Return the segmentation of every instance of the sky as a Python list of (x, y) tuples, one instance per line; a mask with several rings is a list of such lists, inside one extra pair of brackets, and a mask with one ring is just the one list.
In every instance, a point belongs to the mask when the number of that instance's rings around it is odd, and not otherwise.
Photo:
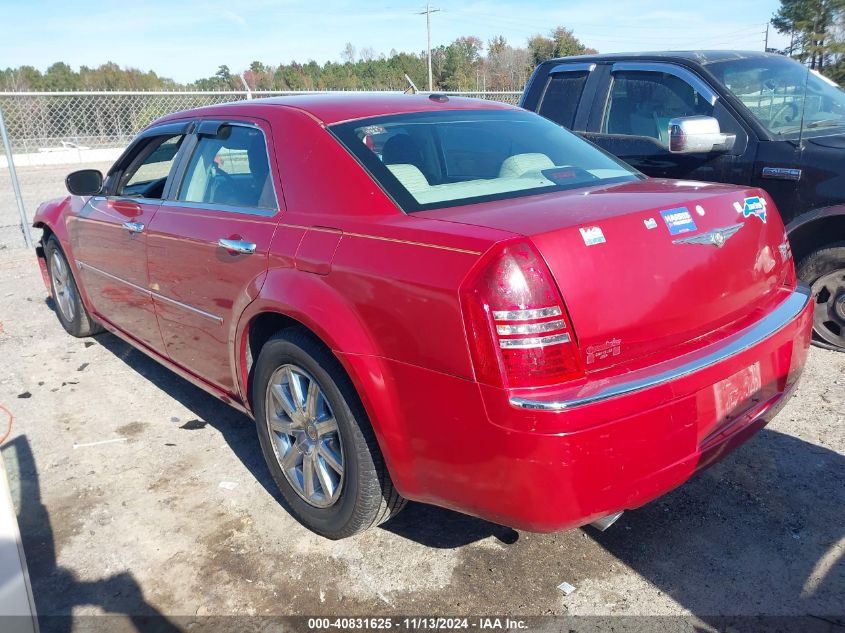
[[(81, 65), (96, 66), (108, 61), (145, 70), (185, 83), (214, 74), (222, 63), (239, 72), (255, 60), (271, 65), (293, 61), (339, 61), (345, 43), (387, 54), (391, 51), (423, 52), (426, 45), (424, 3), (413, 0), (374, 1), (330, 0), (247, 0), (224, 2), (216, 0), (156, 0), (127, 3), (78, 1), (0, 0), (0, 68), (30, 65), (43, 70), (58, 60), (77, 68)], [(765, 25), (780, 4), (778, 0), (565, 0), (543, 2), (531, 0), (478, 0), (467, 2), (439, 0), (432, 3), (432, 45), (447, 44), (461, 35), (476, 35), (484, 41), (501, 34), (513, 45), (524, 46), (527, 38), (561, 24), (572, 29), (582, 42), (603, 52), (724, 48), (763, 50)], [(768, 45), (782, 48), (789, 42), (771, 28)]]

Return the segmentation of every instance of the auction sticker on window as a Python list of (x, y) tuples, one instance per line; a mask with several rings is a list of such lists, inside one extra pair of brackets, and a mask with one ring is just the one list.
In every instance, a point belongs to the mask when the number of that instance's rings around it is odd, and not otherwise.
[(660, 213), (669, 230), (671, 235), (675, 235), (688, 232), (696, 231), (697, 227), (689, 211), (685, 206), (661, 211)]

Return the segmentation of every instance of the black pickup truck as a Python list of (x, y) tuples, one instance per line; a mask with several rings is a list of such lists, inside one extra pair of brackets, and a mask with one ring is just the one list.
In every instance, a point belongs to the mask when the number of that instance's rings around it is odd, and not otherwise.
[(694, 51), (626, 54), (604, 54), (554, 59), (537, 66), (519, 104), (567, 127), (650, 176), (701, 181), (714, 181), (762, 187), (774, 198), (785, 223), (800, 278), (812, 286), (816, 299), (814, 339), (822, 346), (845, 351), (845, 90), (795, 61), (776, 54), (733, 51)]

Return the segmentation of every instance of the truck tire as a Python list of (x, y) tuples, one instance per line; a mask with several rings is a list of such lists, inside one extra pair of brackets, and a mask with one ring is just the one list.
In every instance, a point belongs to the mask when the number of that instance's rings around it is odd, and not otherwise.
[(798, 265), (797, 272), (800, 279), (811, 286), (815, 303), (813, 341), (817, 346), (842, 352), (845, 351), (845, 242), (839, 242), (822, 248), (806, 256)]

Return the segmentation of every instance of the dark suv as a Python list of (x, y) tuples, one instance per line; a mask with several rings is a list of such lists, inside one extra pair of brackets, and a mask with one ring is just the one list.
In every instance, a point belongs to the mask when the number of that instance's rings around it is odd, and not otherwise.
[(812, 286), (817, 302), (814, 320), (814, 339), (822, 346), (845, 351), (845, 90), (793, 60), (776, 54), (730, 51), (695, 51), (579, 56), (546, 61), (535, 70), (519, 104), (573, 130), (652, 177), (723, 182), (763, 187), (774, 199), (785, 222), (800, 278)]

